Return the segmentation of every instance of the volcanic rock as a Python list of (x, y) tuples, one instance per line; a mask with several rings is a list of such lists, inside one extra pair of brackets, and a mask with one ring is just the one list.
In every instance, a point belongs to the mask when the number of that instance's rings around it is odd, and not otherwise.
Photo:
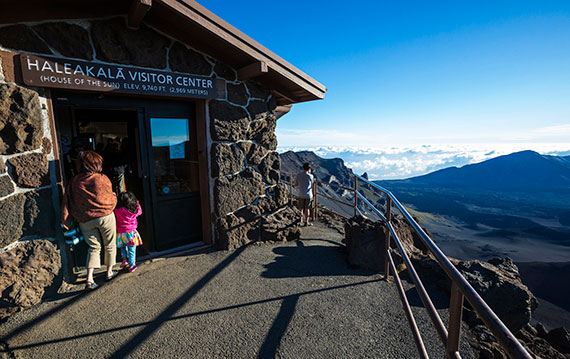
[(27, 197), (23, 194), (17, 194), (1, 201), (0, 202), (0, 249), (11, 243), (19, 239), (23, 235), (24, 215), (24, 205)]
[[(536, 356), (536, 358), (563, 359), (569, 358), (563, 354), (554, 347), (545, 339), (538, 336), (538, 332), (530, 325), (526, 325), (523, 329), (516, 333), (516, 336), (526, 348), (528, 351)], [(496, 351), (505, 351), (497, 345)]]
[[(381, 222), (375, 222), (363, 217), (359, 215), (348, 220), (344, 225), (345, 239), (342, 241), (347, 245), (348, 259), (349, 263), (354, 266), (374, 270), (383, 270), (385, 258), (385, 241), (386, 225)], [(418, 236), (401, 215), (396, 216), (392, 216), (392, 224), (405, 251), (410, 259), (415, 260), (425, 256), (424, 246)], [(391, 254), (395, 261), (401, 263), (404, 259), (397, 249)], [(391, 238), (391, 247), (396, 248), (394, 240)]]
[(0, 155), (8, 155), (33, 150), (39, 148), (41, 142), (42, 134), (41, 113), (39, 100), (36, 92), (13, 84), (0, 84)]
[(24, 213), (23, 236), (29, 236), (33, 235), (43, 237), (55, 237), (55, 211), (53, 203), (51, 190), (50, 188), (39, 191), (34, 191), (26, 193), (26, 201), (24, 205)]
[(533, 312), (536, 308), (538, 303), (535, 297), (521, 281), (517, 268), (510, 258), (498, 259), (500, 258), (494, 258), (486, 262), (476, 260), (466, 261), (453, 260), (452, 261), (460, 272), (512, 332), (516, 332), (523, 328), (530, 320)]
[(249, 96), (246, 91), (245, 85), (241, 83), (237, 84), (227, 83), (227, 91), (228, 101), (238, 105), (244, 106), (247, 104)]
[(299, 226), (300, 222), (300, 214), (299, 210), (293, 207), (285, 207), (284, 209), (270, 215), (262, 218), (261, 231), (261, 239), (264, 241), (290, 241), (300, 239), (301, 231)]
[(62, 22), (51, 22), (33, 26), (34, 30), (55, 50), (66, 57), (79, 58), (92, 61), (93, 57), (92, 49), (89, 37), (88, 31), (79, 25)]
[(248, 243), (258, 240), (260, 235), (259, 220), (260, 210), (258, 206), (250, 205), (234, 213), (221, 218), (217, 222), (216, 227), (217, 237), (218, 239), (217, 244), (218, 248), (223, 249), (232, 250), (240, 247)]
[(286, 206), (289, 201), (289, 191), (286, 185), (281, 183), (274, 187), (275, 198), (276, 204), (280, 207)]
[(52, 147), (51, 141), (46, 137), (45, 136), (42, 140), (42, 152), (47, 155), (47, 154), (51, 153)]
[(277, 102), (274, 96), (272, 96), (266, 101), (267, 109), (267, 110), (273, 113), (274, 113), (277, 107)]
[(260, 174), (251, 168), (247, 168), (238, 174), (224, 177), (220, 177), (216, 180), (214, 185), (215, 211), (219, 218), (242, 207), (255, 201), (258, 197), (264, 193), (264, 185)]
[(255, 121), (250, 124), (249, 137), (250, 139), (255, 141), (269, 150), (274, 151), (277, 146), (277, 139), (275, 134), (276, 122), (275, 116), (271, 115), (267, 115)]
[(258, 203), (259, 207), (263, 213), (269, 213), (275, 211), (278, 207), (274, 197), (270, 195), (269, 195), (259, 198)]
[(257, 98), (262, 100), (266, 100), (269, 96), (270, 92), (261, 85), (254, 82), (247, 82), (247, 87), (252, 98)]
[(170, 40), (164, 36), (154, 31), (144, 24), (135, 30), (127, 28), (123, 18), (114, 18), (112, 19), (94, 21), (92, 25), (91, 34), (96, 51), (96, 55), (99, 60), (122, 64), (150, 67), (161, 69), (166, 68), (166, 54), (167, 48), (170, 44)]
[(21, 51), (31, 52), (45, 54), (51, 54), (52, 52), (44, 42), (36, 36), (28, 26), (24, 25), (12, 25), (0, 28), (0, 45), (5, 48), (15, 49)]
[(376, 271), (383, 271), (385, 260), (385, 233), (384, 235), (385, 227), (381, 223), (372, 221), (361, 216), (357, 216), (348, 220), (345, 224), (345, 237), (343, 240), (346, 246), (348, 255), (348, 262), (351, 266), (368, 269)]
[(59, 251), (55, 245), (45, 240), (26, 241), (26, 242), (0, 255), (0, 292), (2, 296), (0, 300), (0, 321), (12, 313), (39, 304), (46, 293), (50, 294), (56, 291), (58, 286), (61, 263)]
[(14, 180), (19, 187), (35, 188), (48, 185), (50, 183), (48, 162), (46, 156), (41, 153), (32, 153), (10, 158), (8, 162), (13, 168), (12, 173)]
[(14, 192), (14, 186), (9, 176), (3, 175), (5, 176), (0, 176), (0, 198), (8, 195)]
[(224, 176), (238, 172), (245, 168), (245, 157), (242, 151), (238, 146), (218, 143), (214, 143), (212, 146), (212, 177)]
[(239, 142), (238, 144), (242, 150), (245, 154), (247, 161), (248, 165), (259, 165), (267, 153), (267, 151), (264, 147), (252, 142)]
[(280, 158), (278, 152), (270, 152), (262, 161), (260, 165), (259, 164), (259, 169), (263, 176), (265, 182), (271, 185), (279, 183), (280, 171)]
[(267, 103), (261, 100), (251, 99), (247, 107), (247, 109), (251, 117), (251, 118), (256, 120), (265, 118), (267, 111), (268, 113)]
[(237, 80), (237, 73), (232, 68), (221, 62), (216, 62), (214, 68), (216, 75), (227, 80), (228, 81), (232, 82)]
[(562, 353), (570, 354), (570, 333), (564, 326), (559, 328), (553, 329), (549, 331), (546, 337), (547, 341), (555, 348)]
[(245, 140), (247, 135), (248, 127), (250, 121), (247, 112), (242, 108), (238, 106), (232, 105), (227, 102), (214, 100), (210, 102), (209, 107), (211, 138), (215, 141), (230, 141), (234, 142), (240, 140)]
[(318, 219), (329, 227), (337, 231), (340, 235), (345, 235), (345, 219), (324, 207), (318, 207)]
[(212, 71), (212, 64), (208, 62), (203, 55), (193, 50), (188, 48), (180, 42), (174, 42), (169, 51), (169, 62), (170, 68), (174, 71), (199, 75), (210, 76)]

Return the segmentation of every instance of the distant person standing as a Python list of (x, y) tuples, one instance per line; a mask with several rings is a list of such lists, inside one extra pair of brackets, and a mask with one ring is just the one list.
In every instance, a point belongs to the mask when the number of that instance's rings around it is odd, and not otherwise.
[(309, 214), (313, 196), (312, 190), (314, 181), (314, 177), (311, 173), (311, 168), (309, 163), (303, 163), (303, 172), (299, 173), (296, 177), (295, 183), (298, 190), (298, 206), (302, 214), (301, 219), (302, 225), (309, 226), (313, 224), (309, 222)]

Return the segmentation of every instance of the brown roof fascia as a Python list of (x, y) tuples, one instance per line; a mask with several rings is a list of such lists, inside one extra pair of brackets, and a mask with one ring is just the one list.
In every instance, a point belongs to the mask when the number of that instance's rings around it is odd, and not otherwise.
[(323, 99), (326, 91), (326, 87), (263, 46), (214, 14), (195, 1), (191, 0), (155, 0), (152, 2), (162, 4), (181, 14), (188, 20), (196, 23), (221, 39), (225, 42), (254, 59), (252, 63), (256, 61), (265, 62), (271, 71), (276, 73), (289, 83), (294, 84), (309, 96), (299, 96), (304, 100), (319, 99)]

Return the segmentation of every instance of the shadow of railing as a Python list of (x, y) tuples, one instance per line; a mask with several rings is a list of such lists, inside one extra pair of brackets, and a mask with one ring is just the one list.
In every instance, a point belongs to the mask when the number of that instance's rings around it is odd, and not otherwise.
[(215, 277), (244, 251), (247, 246), (242, 246), (227, 257), (221, 262), (213, 268), (170, 305), (153, 320), (144, 325), (144, 328), (134, 335), (110, 356), (112, 358), (122, 358), (126, 357), (134, 351), (139, 345), (145, 341), (176, 313), (182, 307)]
[(88, 298), (93, 292), (79, 291), (81, 292), (77, 292), (69, 294), (65, 294), (52, 298), (51, 301), (59, 300), (66, 300), (60, 304), (55, 306), (51, 309), (29, 321), (26, 322), (18, 326), (0, 338), (1, 341), (5, 343), (14, 337), (27, 330), (41, 323), (52, 316), (65, 309), (75, 304), (82, 299)]
[[(280, 296), (249, 302), (180, 315), (166, 316), (178, 305), (182, 304), (183, 299), (185, 304), (190, 298), (189, 293), (195, 293), (196, 285), (192, 286), (189, 290), (170, 306), (154, 320), (131, 324), (94, 332), (76, 335), (17, 346), (10, 347), (11, 351), (22, 350), (53, 344), (74, 341), (80, 339), (101, 335), (118, 332), (135, 328), (144, 327), (141, 331), (133, 336), (130, 340), (112, 355), (109, 357), (113, 358), (124, 357), (131, 353), (143, 341), (135, 343), (134, 340), (139, 339), (147, 339), (151, 333), (149, 328), (156, 324), (162, 324), (175, 321), (232, 310), (279, 301), (283, 302), (280, 310), (265, 338), (264, 342), (261, 347), (259, 357), (273, 357), (277, 350), (291, 320), (294, 314), (297, 303), (300, 297), (321, 293), (380, 282), (382, 279), (373, 279), (359, 282), (340, 285), (300, 292), (284, 296)], [(158, 319), (162, 319), (159, 323)]]

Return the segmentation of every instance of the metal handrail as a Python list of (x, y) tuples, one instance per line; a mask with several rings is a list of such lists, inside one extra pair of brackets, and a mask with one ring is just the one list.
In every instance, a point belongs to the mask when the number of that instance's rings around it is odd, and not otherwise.
[[(395, 196), (388, 190), (358, 175), (353, 174), (355, 179), (353, 189), (321, 181), (317, 182), (354, 192), (354, 204), (349, 204), (338, 200), (334, 200), (354, 207), (354, 213), (360, 213), (358, 206), (358, 199), (368, 206), (386, 225), (385, 276), (388, 280), (391, 267), (405, 312), (411, 327), (420, 357), (424, 358), (428, 357), (426, 350), (404, 291), (390, 251), (390, 237), (394, 238), (397, 249), (400, 253), (421, 300), (445, 348), (448, 358), (461, 358), (459, 351), (459, 345), (464, 297), (469, 302), (477, 314), (482, 320), (511, 358), (533, 358), (510, 331), (434, 242), (408, 212)], [(402, 244), (392, 224), (392, 203), (412, 227), (428, 250), (432, 253), (440, 267), (452, 282), (450, 304), (449, 331), (445, 327), (426, 290)], [(362, 181), (383, 193), (386, 197), (386, 214), (381, 212), (362, 194), (358, 190), (357, 180)], [(313, 216), (316, 215), (317, 196), (333, 199), (317, 192), (315, 183), (313, 190), (315, 200)], [(289, 177), (290, 196), (292, 196), (293, 174), (283, 173)]]

